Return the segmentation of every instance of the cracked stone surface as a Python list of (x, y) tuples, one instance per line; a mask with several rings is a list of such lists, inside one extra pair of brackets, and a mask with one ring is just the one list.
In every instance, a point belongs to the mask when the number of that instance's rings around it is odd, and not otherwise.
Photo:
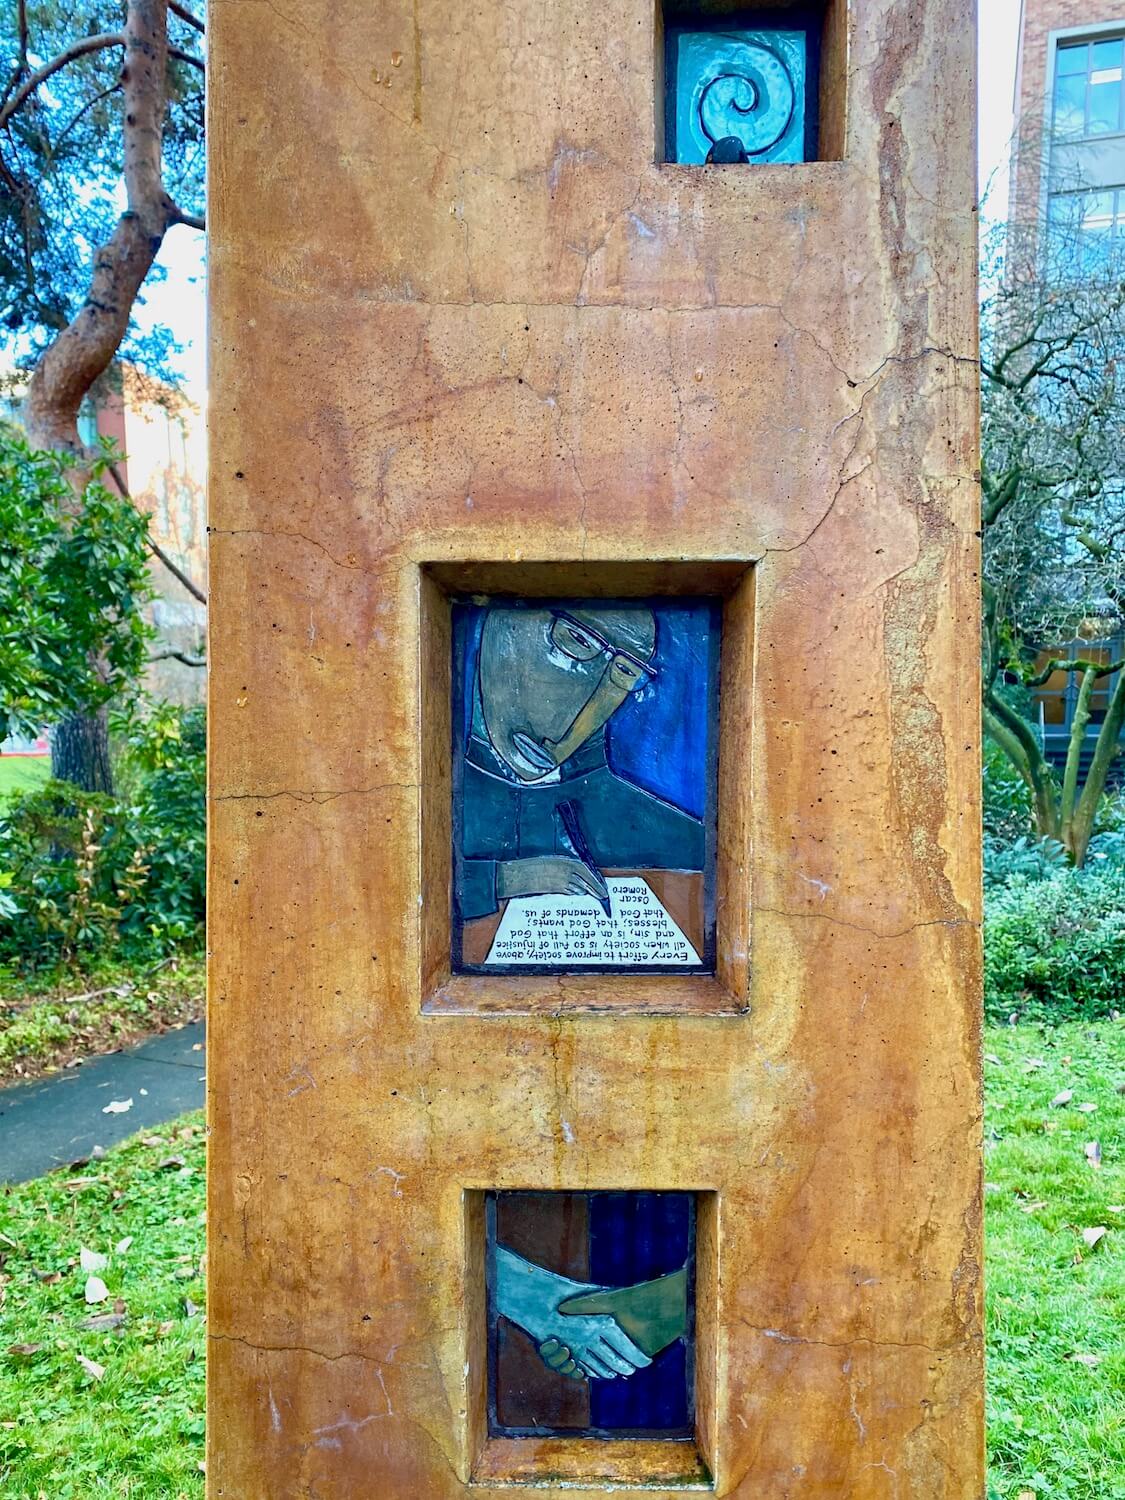
[[(210, 1496), (228, 1500), (502, 1500), (512, 1488), (472, 1480), (479, 1402), (479, 1287), (464, 1191), (493, 1187), (679, 1187), (719, 1192), (717, 1293), (699, 1342), (715, 1409), (704, 1443), (717, 1495), (745, 1500), (978, 1500), (983, 1495), (978, 1072), (979, 924), (973, 6), (966, 0), (852, 0), (845, 159), (748, 171), (653, 165), (653, 3), (211, 0), (211, 533)], [(737, 857), (751, 872), (751, 994), (748, 1014), (655, 1016), (564, 1011), (551, 1014), (423, 1014), (422, 912), (449, 900), (419, 844), (447, 740), (419, 706), (420, 566), (468, 560), (630, 562), (639, 559), (742, 559), (755, 570), (755, 665), (738, 710), (751, 727), (749, 836)], [(619, 1486), (643, 1473), (643, 1456), (606, 1452)], [(559, 1500), (574, 1490), (543, 1479), (534, 1493)]]

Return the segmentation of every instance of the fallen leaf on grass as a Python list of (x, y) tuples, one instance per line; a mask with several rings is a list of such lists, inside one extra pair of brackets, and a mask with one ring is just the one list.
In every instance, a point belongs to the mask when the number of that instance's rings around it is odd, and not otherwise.
[(125, 1113), (133, 1107), (134, 1100), (130, 1097), (129, 1099), (122, 1101), (112, 1101), (102, 1109), (102, 1114), (113, 1114), (113, 1115)]
[(1094, 1112), (1097, 1108), (1097, 1104), (1093, 1102), (1084, 1102), (1077, 1106), (1078, 1111), (1082, 1113), (1087, 1114)]
[(1081, 1236), (1088, 1248), (1094, 1249), (1109, 1232), (1106, 1226), (1093, 1226), (1082, 1229)]
[(90, 1276), (85, 1284), (84, 1296), (87, 1304), (95, 1304), (105, 1301), (108, 1297), (108, 1289), (103, 1280), (96, 1276)]
[(1095, 1368), (1101, 1363), (1101, 1357), (1095, 1354), (1077, 1352), (1068, 1354), (1064, 1357), (1066, 1361), (1079, 1363), (1089, 1368)]
[(80, 1354), (76, 1354), (76, 1359), (83, 1369), (96, 1380), (99, 1381), (104, 1377), (105, 1371), (105, 1367), (98, 1363)]
[(1035, 1492), (1030, 1490), (1023, 1490), (1018, 1493), (1016, 1500), (1037, 1500), (1037, 1496)]
[(1030, 1203), (1019, 1205), (1021, 1211), (1026, 1214), (1032, 1214), (1048, 1206), (1047, 1200), (1038, 1200)]
[(147, 1136), (142, 1138), (141, 1144), (150, 1148), (162, 1148), (166, 1147), (167, 1143), (163, 1137), (155, 1136)]
[(1053, 1099), (1050, 1101), (1051, 1107), (1056, 1108), (1063, 1107), (1070, 1103), (1073, 1098), (1073, 1090), (1069, 1089), (1064, 1089), (1055, 1095)]
[(1114, 1214), (1125, 1213), (1125, 1205), (1107, 1205), (1107, 1211)]
[(165, 1336), (172, 1331), (175, 1326), (174, 1320), (167, 1320), (160, 1323), (157, 1330), (158, 1336)]
[(1001, 1059), (996, 1055), (992, 1053), (984, 1053), (984, 1061), (991, 1064), (997, 1065), (1001, 1065)]
[(42, 1343), (17, 1343), (8, 1346), (7, 1352), (10, 1356), (28, 1358), (42, 1350), (44, 1346)]
[(169, 1170), (181, 1168), (186, 1165), (184, 1156), (175, 1155), (167, 1158), (159, 1163), (159, 1170)]
[(125, 1254), (128, 1250), (133, 1242), (133, 1236), (129, 1235), (115, 1244), (115, 1253), (119, 1255)]
[(1102, 1153), (1099, 1141), (1092, 1141), (1087, 1143), (1084, 1148), (1085, 1157), (1092, 1168), (1096, 1170), (1100, 1170), (1102, 1162)]
[(97, 1315), (84, 1319), (79, 1325), (82, 1329), (92, 1331), (109, 1331), (122, 1325), (126, 1320), (126, 1316), (122, 1311), (108, 1314)]
[(89, 1250), (85, 1247), (81, 1247), (79, 1261), (82, 1270), (88, 1273), (94, 1273), (104, 1270), (108, 1263), (108, 1258), (103, 1254)]

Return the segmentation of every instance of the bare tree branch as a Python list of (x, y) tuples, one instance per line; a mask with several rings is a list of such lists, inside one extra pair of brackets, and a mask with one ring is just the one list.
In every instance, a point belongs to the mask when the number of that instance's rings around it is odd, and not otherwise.
[(205, 74), (206, 66), (202, 59), (175, 46), (170, 44), (168, 48), (168, 55), (193, 66)]
[(1053, 658), (1040, 671), (1033, 676), (1021, 679), (1024, 686), (1030, 688), (1042, 686), (1057, 672), (1071, 673), (1078, 672), (1089, 673), (1096, 679), (1111, 675), (1125, 668), (1125, 659), (1120, 660), (1104, 665), (1080, 658), (1074, 660)]
[[(146, 534), (146, 544), (151, 552), (196, 600), (207, 606), (207, 595), (191, 578), (151, 537)], [(121, 495), (135, 505), (135, 501), (128, 489), (118, 465), (111, 462), (107, 467)]]
[(170, 212), (170, 221), (203, 231), (206, 229), (206, 223), (205, 216), (187, 213), (174, 204)]
[(194, 668), (205, 668), (207, 664), (206, 657), (193, 655), (173, 648), (165, 650), (149, 655), (147, 659), (150, 663), (173, 659), (179, 661), (185, 665)]
[(63, 129), (58, 134), (55, 138), (50, 149), (48, 159), (52, 160), (57, 153), (58, 148), (69, 133), (79, 122), (86, 113), (100, 102), (114, 93), (121, 87), (120, 80), (116, 80), (111, 86), (98, 92), (85, 102)]
[(38, 88), (54, 74), (82, 56), (110, 48), (126, 46), (126, 34), (118, 32), (97, 34), (78, 40), (32, 73), (0, 109), (0, 125), (5, 124)]
[(169, 0), (169, 10), (178, 17), (201, 33), (205, 33), (205, 26), (203, 21), (198, 18), (183, 4), (176, 0)]

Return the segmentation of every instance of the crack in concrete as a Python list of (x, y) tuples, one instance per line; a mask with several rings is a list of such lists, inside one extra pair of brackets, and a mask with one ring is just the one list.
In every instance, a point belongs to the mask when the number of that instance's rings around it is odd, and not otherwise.
[(346, 1359), (355, 1359), (380, 1369), (385, 1360), (377, 1359), (371, 1355), (352, 1350), (343, 1350), (332, 1354), (311, 1346), (298, 1344), (266, 1344), (256, 1343), (239, 1335), (209, 1332), (207, 1336), (210, 1341), (238, 1344), (256, 1353), (307, 1354), (331, 1363)]
[(237, 792), (211, 795), (208, 800), (212, 803), (221, 803), (237, 801), (264, 801), (287, 797), (306, 803), (319, 805), (344, 796), (365, 796), (389, 790), (419, 790), (416, 782), (389, 782), (366, 787), (331, 790), (303, 789), (282, 789), (270, 792)]
[(857, 931), (879, 940), (892, 940), (904, 937), (922, 928), (935, 927), (979, 929), (980, 923), (967, 917), (955, 918), (930, 919), (913, 923), (900, 930), (887, 932), (820, 911), (800, 911), (756, 905), (753, 911), (785, 918), (823, 921)]
[(922, 1351), (941, 1357), (950, 1355), (962, 1348), (980, 1341), (972, 1336), (957, 1340), (945, 1346), (934, 1346), (920, 1341), (899, 1341), (861, 1336), (840, 1340), (819, 1339), (787, 1333), (781, 1330), (755, 1325), (744, 1319), (739, 1319), (741, 1325), (765, 1338), (787, 1344), (829, 1349), (845, 1352), (859, 1347)]
[(373, 567), (360, 562), (339, 558), (317, 539), (302, 532), (268, 528), (233, 528), (207, 527), (208, 537), (259, 536), (269, 538), (284, 538), (301, 541), (318, 549), (337, 567), (363, 572), (375, 576), (394, 569), (395, 564), (389, 562)]

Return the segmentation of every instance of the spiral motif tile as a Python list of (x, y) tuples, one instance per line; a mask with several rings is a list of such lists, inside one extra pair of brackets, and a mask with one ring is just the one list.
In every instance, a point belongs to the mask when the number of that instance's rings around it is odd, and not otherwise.
[(796, 89), (786, 65), (774, 51), (760, 44), (731, 41), (727, 41), (716, 58), (714, 75), (703, 84), (698, 101), (698, 118), (703, 132), (711, 142), (732, 136), (739, 138), (749, 156), (761, 155), (776, 145), (786, 133), (792, 119), (796, 100)]
[(702, 165), (717, 142), (737, 140), (750, 163), (793, 163), (805, 160), (810, 58), (808, 33), (796, 26), (743, 31), (688, 27), (671, 29), (667, 38), (666, 112), (667, 142), (673, 161)]

